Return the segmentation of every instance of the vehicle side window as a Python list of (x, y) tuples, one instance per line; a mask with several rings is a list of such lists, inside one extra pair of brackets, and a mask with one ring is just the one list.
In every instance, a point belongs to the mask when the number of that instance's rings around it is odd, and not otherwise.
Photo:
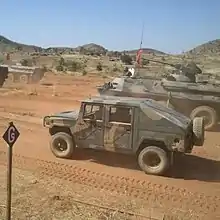
[(127, 107), (119, 106), (111, 106), (110, 109), (109, 122), (116, 122), (127, 123), (131, 123), (131, 115), (132, 109)]
[(85, 119), (88, 118), (86, 119), (91, 119), (102, 120), (102, 109), (103, 109), (101, 105), (91, 104), (86, 104), (84, 108), (83, 118)]

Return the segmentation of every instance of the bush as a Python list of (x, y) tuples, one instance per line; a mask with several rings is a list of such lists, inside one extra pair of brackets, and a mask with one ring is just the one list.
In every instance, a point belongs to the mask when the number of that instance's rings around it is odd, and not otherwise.
[(59, 63), (56, 67), (56, 70), (59, 71), (66, 71), (66, 70), (68, 71), (75, 72), (83, 69), (83, 67), (81, 63), (76, 61), (65, 61), (63, 57), (61, 57), (59, 61)]
[(20, 61), (20, 64), (23, 66), (30, 66), (28, 67), (32, 66), (33, 62), (32, 60), (28, 59), (24, 59)]
[(63, 71), (64, 71), (64, 66), (58, 65), (57, 67), (56, 65), (56, 70), (60, 72)]
[(61, 66), (65, 66), (65, 61), (63, 57), (61, 57), (59, 61), (59, 65)]
[(121, 56), (121, 60), (124, 64), (128, 65), (132, 65), (132, 60), (131, 56), (130, 56), (126, 54), (125, 54)]
[(113, 72), (117, 72), (120, 71), (116, 64), (116, 62), (113, 66), (112, 70)]
[(76, 61), (69, 61), (71, 62), (67, 62), (66, 67), (67, 65), (67, 70), (74, 72), (78, 71), (82, 69), (82, 67), (81, 63), (80, 63)]
[(87, 75), (87, 71), (84, 69), (82, 73), (83, 76)]
[(56, 65), (56, 70), (59, 71), (64, 71), (65, 69), (65, 61), (63, 57), (61, 57), (57, 66)]
[(149, 60), (143, 59), (142, 60), (142, 65), (145, 66), (149, 64)]
[(96, 68), (98, 71), (102, 71), (103, 67), (102, 69), (102, 64), (100, 63), (98, 63), (96, 67)]

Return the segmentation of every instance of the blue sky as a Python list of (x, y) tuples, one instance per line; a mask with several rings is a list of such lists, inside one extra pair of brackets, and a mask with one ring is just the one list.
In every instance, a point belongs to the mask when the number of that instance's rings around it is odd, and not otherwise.
[(18, 1), (14, 0), (1, 0), (0, 9), (0, 34), (13, 40), (24, 43), (37, 45), (45, 47), (54, 46), (69, 46), (73, 47), (92, 42), (102, 45), (111, 50), (121, 50), (138, 48), (140, 43), (142, 22), (145, 21), (143, 47), (148, 47), (172, 53), (178, 53), (192, 48), (207, 41), (220, 38), (220, 1), (218, 0), (149, 0), (52, 0), (22, 0)]

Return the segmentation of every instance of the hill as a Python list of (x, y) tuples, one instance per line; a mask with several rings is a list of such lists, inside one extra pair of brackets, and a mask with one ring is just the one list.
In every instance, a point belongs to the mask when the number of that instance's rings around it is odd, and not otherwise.
[[(143, 54), (153, 54), (160, 55), (164, 55), (167, 54), (161, 51), (149, 48), (142, 48), (143, 52)], [(130, 54), (138, 53), (136, 52), (140, 49), (134, 49), (136, 50), (132, 50), (124, 51)]]
[(36, 46), (32, 45), (28, 45), (12, 41), (5, 37), (1, 35), (0, 36), (0, 52), (8, 52), (17, 51), (33, 53), (34, 52), (54, 53), (66, 52), (65, 53), (77, 52), (82, 51), (97, 53), (103, 53), (107, 52), (107, 49), (100, 45), (92, 43), (83, 45), (75, 48), (65, 47), (55, 47), (43, 48)]
[(209, 54), (213, 54), (220, 53), (220, 39), (215, 39), (217, 40), (210, 41), (206, 43), (200, 45), (191, 50), (190, 50), (186, 53), (194, 55)]
[(0, 52), (7, 52), (16, 51), (33, 52), (37, 52), (42, 50), (42, 48), (37, 46), (32, 45), (28, 45), (19, 43), (12, 41), (1, 35), (0, 36)]
[(81, 51), (85, 51), (95, 53), (101, 53), (103, 54), (107, 52), (108, 50), (102, 46), (97, 44), (91, 43), (89, 44), (87, 44), (74, 48), (74, 51), (80, 52)]
[[(3, 52), (10, 52), (17, 51), (33, 53), (35, 52), (52, 53), (64, 53), (83, 52), (87, 52), (96, 54), (97, 53), (105, 54), (108, 50), (102, 46), (94, 43), (91, 43), (76, 47), (77, 48), (63, 47), (55, 47), (43, 48), (38, 46), (32, 45), (28, 45), (12, 41), (5, 37), (1, 35), (0, 36), (0, 53)], [(196, 55), (209, 54), (213, 54), (220, 53), (220, 39), (217, 39), (200, 45), (186, 52), (186, 54)], [(143, 54), (145, 54), (166, 55), (167, 54), (161, 51), (149, 48), (142, 48), (143, 50)], [(130, 50), (122, 51), (120, 52), (125, 52), (129, 54), (136, 54), (138, 50), (139, 49), (134, 49), (136, 50)]]

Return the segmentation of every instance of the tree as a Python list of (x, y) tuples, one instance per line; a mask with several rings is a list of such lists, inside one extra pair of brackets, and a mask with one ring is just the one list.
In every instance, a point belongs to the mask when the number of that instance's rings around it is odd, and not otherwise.
[(124, 64), (128, 65), (132, 65), (132, 59), (129, 55), (125, 54), (121, 56), (121, 60)]
[(145, 66), (149, 64), (149, 60), (142, 58), (142, 65)]
[(102, 64), (99, 62), (96, 67), (96, 68), (98, 71), (102, 71), (103, 67), (102, 69)]

